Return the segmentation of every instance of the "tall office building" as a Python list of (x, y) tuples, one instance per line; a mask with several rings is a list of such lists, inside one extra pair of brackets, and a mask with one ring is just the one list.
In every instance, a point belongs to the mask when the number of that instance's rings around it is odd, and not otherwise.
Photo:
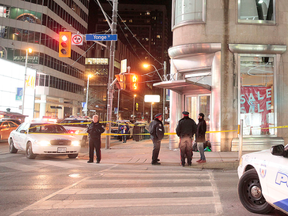
[[(118, 16), (117, 31), (119, 38), (139, 59), (139, 65), (144, 62), (152, 64), (159, 68), (163, 67), (161, 64), (169, 59), (168, 54), (168, 37), (170, 33), (168, 24), (168, 20), (166, 8), (164, 5), (152, 5), (130, 4), (118, 4), (118, 14), (122, 17), (122, 21)], [(97, 17), (96, 32), (101, 33), (109, 33), (109, 28), (106, 21), (99, 8), (98, 7)], [(111, 5), (103, 3), (102, 5), (105, 12), (111, 16), (111, 12), (112, 10)], [(164, 73), (161, 69), (159, 73)], [(150, 52), (153, 57), (152, 58), (149, 54)], [(129, 26), (129, 29), (125, 26)]]
[[(28, 66), (37, 70), (36, 85), (36, 91), (34, 111), (34, 117), (53, 116), (64, 119), (64, 115), (76, 115), (81, 113), (84, 98), (85, 62), (85, 54), (82, 56), (86, 49), (86, 43), (82, 46), (72, 46), (71, 58), (60, 58), (58, 54), (58, 48), (59, 32), (64, 31), (69, 31), (73, 33), (77, 33), (86, 34), (88, 25), (88, 12), (89, 0), (8, 0), (0, 0), (0, 57), (23, 65), (26, 58), (26, 50), (31, 47), (33, 51), (28, 57)], [(18, 107), (11, 107), (11, 111), (22, 112)], [(58, 107), (58, 109), (50, 108), (52, 107)]]

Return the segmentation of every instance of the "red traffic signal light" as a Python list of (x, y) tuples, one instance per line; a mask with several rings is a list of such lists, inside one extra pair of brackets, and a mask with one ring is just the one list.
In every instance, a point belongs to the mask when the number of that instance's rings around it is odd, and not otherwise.
[(59, 32), (59, 57), (71, 57), (71, 32)]
[(133, 90), (138, 90), (138, 75), (134, 74), (131, 74), (131, 79), (130, 80), (131, 84), (130, 89)]

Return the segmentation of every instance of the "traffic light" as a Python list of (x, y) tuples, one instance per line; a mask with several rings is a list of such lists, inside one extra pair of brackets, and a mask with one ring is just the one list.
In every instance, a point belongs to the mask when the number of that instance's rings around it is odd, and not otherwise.
[(71, 57), (71, 32), (59, 32), (59, 57)]
[(138, 90), (138, 75), (134, 74), (131, 74), (130, 81), (131, 84), (130, 89), (135, 91)]

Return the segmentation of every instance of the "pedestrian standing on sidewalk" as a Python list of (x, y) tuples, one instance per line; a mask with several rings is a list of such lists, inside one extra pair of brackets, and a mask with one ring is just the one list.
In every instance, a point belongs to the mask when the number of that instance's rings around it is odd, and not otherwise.
[(162, 164), (158, 161), (161, 161), (158, 159), (161, 143), (162, 138), (163, 140), (164, 134), (164, 127), (162, 123), (162, 115), (163, 114), (159, 113), (157, 115), (156, 113), (154, 120), (150, 123), (149, 128), (150, 136), (153, 143), (152, 161), (151, 164), (154, 165), (158, 165)]
[(94, 149), (96, 149), (96, 158), (97, 163), (100, 163), (101, 159), (101, 135), (105, 130), (99, 122), (99, 118), (98, 115), (94, 115), (93, 118), (93, 122), (90, 123), (92, 124), (89, 124), (87, 131), (89, 135), (89, 161), (88, 159), (87, 163), (93, 163), (94, 157)]
[(126, 125), (121, 125), (120, 130), (121, 134), (123, 134), (122, 137), (123, 143), (126, 143), (127, 139), (127, 135), (124, 134), (128, 134), (129, 130), (129, 127), (127, 123), (124, 124)]
[(196, 137), (196, 141), (198, 150), (200, 153), (200, 160), (196, 161), (196, 162), (201, 163), (206, 163), (206, 159), (204, 153), (204, 146), (206, 130), (206, 123), (204, 119), (204, 114), (202, 113), (200, 113), (198, 117), (198, 121), (199, 121), (197, 128)]
[(180, 151), (181, 160), (181, 164), (184, 168), (185, 164), (185, 154), (187, 158), (187, 162), (188, 166), (191, 166), (192, 164), (192, 158), (193, 154), (192, 149), (192, 139), (197, 130), (197, 126), (194, 120), (190, 118), (189, 117), (189, 112), (185, 111), (183, 111), (182, 114), (183, 114), (183, 118), (180, 120), (179, 121), (176, 129), (176, 133), (179, 138), (180, 136), (180, 141), (179, 145)]

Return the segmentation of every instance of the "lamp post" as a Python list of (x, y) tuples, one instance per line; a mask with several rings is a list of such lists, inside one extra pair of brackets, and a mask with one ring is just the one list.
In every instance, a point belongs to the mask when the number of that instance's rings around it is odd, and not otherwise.
[(135, 102), (136, 94), (134, 94), (133, 101), (133, 121), (134, 119), (134, 114), (135, 106)]
[(88, 101), (89, 87), (89, 79), (94, 75), (89, 74), (87, 80), (87, 84), (86, 99), (86, 107), (85, 114), (87, 117), (88, 113)]
[(31, 48), (27, 48), (29, 49), (26, 49), (26, 53), (25, 64), (24, 81), (23, 93), (22, 98), (22, 115), (24, 115), (24, 105), (25, 97), (26, 81), (27, 68), (28, 58), (28, 52), (31, 53), (32, 53), (32, 49)]

